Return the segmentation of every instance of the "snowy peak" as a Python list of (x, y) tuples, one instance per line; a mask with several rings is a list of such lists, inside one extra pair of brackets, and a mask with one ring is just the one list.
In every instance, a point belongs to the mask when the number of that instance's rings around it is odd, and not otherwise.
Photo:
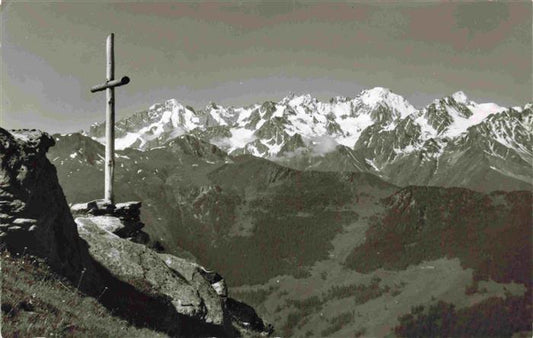
[[(200, 152), (206, 156), (211, 152), (210, 143), (223, 153), (232, 156), (247, 154), (272, 160), (299, 169), (348, 170), (369, 171), (396, 184), (445, 184), (461, 185), (465, 171), (476, 172), (478, 185), (500, 188), (492, 183), (492, 175), (504, 175), (513, 187), (521, 187), (522, 182), (529, 182), (531, 175), (533, 114), (530, 105), (508, 109), (493, 103), (475, 103), (460, 91), (434, 101), (418, 111), (403, 97), (382, 86), (363, 91), (353, 98), (335, 97), (325, 102), (320, 101), (309, 94), (290, 94), (278, 101), (268, 101), (243, 107), (226, 107), (212, 102), (199, 111), (174, 99), (153, 105), (146, 111), (135, 114), (116, 123), (116, 149), (132, 148), (147, 150), (159, 147), (178, 152)], [(105, 124), (101, 123), (91, 127), (89, 135), (104, 144)], [(196, 149), (189, 136), (205, 143), (201, 151)], [(82, 154), (72, 154), (71, 160), (77, 161)]]
[(203, 126), (207, 127), (220, 126), (226, 126), (231, 124), (236, 120), (237, 115), (232, 107), (228, 108), (218, 105), (214, 103), (210, 103), (200, 114), (204, 114)]
[(281, 100), (280, 99), (279, 104), (284, 105), (288, 105), (292, 107), (300, 106), (304, 105), (306, 106), (317, 103), (317, 99), (308, 94), (297, 95), (293, 93), (289, 93), (289, 95), (285, 97)]
[(387, 97), (392, 93), (389, 89), (381, 87), (374, 87), (376, 88), (365, 90), (364, 90), (360, 93), (359, 97), (363, 103), (369, 106), (374, 106), (382, 101), (385, 101)]
[[(533, 143), (533, 111), (527, 108), (520, 111), (511, 109), (490, 116), (477, 125), (470, 129), (468, 133), (459, 140), (467, 142), (476, 136), (484, 140), (484, 144), (487, 146), (486, 153), (498, 157), (504, 157), (509, 150), (513, 151), (527, 163), (533, 163), (533, 150), (531, 146)], [(503, 146), (506, 148), (503, 154), (498, 154), (497, 148)]]
[(357, 102), (373, 110), (386, 108), (391, 114), (390, 118), (403, 118), (417, 111), (415, 108), (401, 96), (394, 93), (389, 89), (381, 87), (376, 87), (372, 89), (363, 90), (355, 100)]
[(464, 92), (462, 91), (458, 91), (451, 95), (451, 96), (454, 100), (454, 101), (458, 103), (466, 104), (468, 103), (468, 99)]
[(464, 92), (458, 91), (452, 95), (436, 100), (421, 111), (421, 117), (417, 120), (423, 124), (427, 124), (435, 131), (429, 136), (434, 137), (438, 136), (443, 137), (456, 137), (465, 132), (471, 127), (480, 123), (490, 115), (499, 113), (507, 109), (493, 103), (485, 103), (479, 104), (468, 99)]
[[(197, 127), (199, 123), (199, 119), (196, 115), (195, 112), (185, 107), (175, 99), (171, 99), (162, 104), (150, 107), (149, 114), (152, 118), (152, 123), (149, 128), (157, 133), (161, 133), (166, 126), (170, 126), (174, 128), (182, 127), (188, 131), (192, 130)], [(154, 130), (154, 128), (159, 129), (163, 130)]]
[(507, 109), (498, 105), (494, 103), (483, 103), (481, 104), (474, 104), (469, 106), (469, 108), (473, 113), (470, 119), (473, 124), (477, 124), (482, 122), (484, 120), (490, 115), (501, 113)]
[[(172, 99), (164, 102), (152, 105), (147, 111), (137, 113), (125, 119), (118, 121), (115, 126), (116, 134), (115, 147), (118, 151), (129, 147), (143, 150), (160, 145), (170, 139), (191, 131), (197, 128), (202, 122), (192, 108), (185, 106), (176, 100)], [(89, 135), (99, 142), (105, 145), (104, 130), (106, 124), (102, 123), (91, 126)]]
[(333, 104), (349, 102), (350, 98), (343, 96), (335, 96), (329, 100), (329, 103)]

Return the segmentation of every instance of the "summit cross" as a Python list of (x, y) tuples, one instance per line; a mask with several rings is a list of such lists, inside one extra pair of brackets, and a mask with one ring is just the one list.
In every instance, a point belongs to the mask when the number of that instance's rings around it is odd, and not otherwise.
[(114, 202), (113, 182), (114, 176), (114, 150), (115, 146), (114, 127), (115, 114), (114, 105), (115, 101), (114, 92), (114, 88), (120, 86), (130, 83), (129, 77), (125, 76), (120, 79), (114, 80), (114, 33), (112, 33), (107, 37), (106, 46), (107, 61), (106, 66), (106, 82), (95, 86), (90, 89), (91, 93), (106, 90), (106, 133), (105, 156), (105, 188), (104, 196), (105, 201), (113, 204)]

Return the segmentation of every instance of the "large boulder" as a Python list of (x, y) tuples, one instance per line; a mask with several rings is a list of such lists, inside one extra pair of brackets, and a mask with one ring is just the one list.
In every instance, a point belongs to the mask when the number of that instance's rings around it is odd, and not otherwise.
[[(113, 232), (120, 219), (109, 216), (89, 216), (75, 218), (80, 235), (89, 245), (89, 250), (92, 257), (114, 276), (134, 287), (139, 292), (155, 298), (165, 298), (169, 300), (176, 312), (183, 316), (182, 323), (195, 323), (200, 322), (212, 325), (211, 330), (203, 333), (216, 336), (269, 335), (272, 331), (272, 326), (265, 324), (252, 307), (227, 297), (227, 289), (224, 279), (217, 273), (206, 269), (200, 265), (186, 259), (167, 254), (158, 253), (142, 245), (120, 237)], [(185, 333), (194, 332), (195, 335), (203, 335), (198, 331), (185, 326)], [(105, 217), (105, 223), (101, 218)]]
[[(161, 255), (143, 245), (124, 240), (102, 226), (91, 217), (77, 217), (76, 221), (80, 235), (89, 245), (89, 251), (92, 257), (112, 273), (115, 277), (136, 287), (140, 292), (157, 297), (168, 297), (178, 313), (213, 324), (223, 325), (223, 312), (221, 299), (215, 291), (199, 272), (198, 267), (194, 264), (169, 255)], [(114, 219), (119, 222), (118, 218)]]

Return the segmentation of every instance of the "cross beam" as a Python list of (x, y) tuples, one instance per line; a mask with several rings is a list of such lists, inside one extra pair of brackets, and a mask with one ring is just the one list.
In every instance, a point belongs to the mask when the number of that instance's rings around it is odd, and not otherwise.
[(120, 79), (114, 80), (114, 33), (112, 33), (107, 37), (106, 44), (106, 53), (107, 57), (106, 70), (106, 82), (95, 86), (91, 88), (90, 92), (106, 91), (106, 99), (107, 103), (106, 110), (106, 134), (105, 157), (105, 200), (113, 205), (114, 201), (113, 183), (114, 175), (114, 143), (115, 139), (114, 134), (114, 126), (115, 114), (114, 105), (115, 101), (114, 94), (114, 88), (120, 86), (124, 85), (130, 82), (129, 77), (125, 76)]
[(105, 90), (109, 88), (112, 88), (124, 85), (129, 83), (130, 81), (129, 77), (125, 76), (120, 79), (110, 81), (106, 81), (105, 83), (94, 86), (90, 89), (92, 93)]

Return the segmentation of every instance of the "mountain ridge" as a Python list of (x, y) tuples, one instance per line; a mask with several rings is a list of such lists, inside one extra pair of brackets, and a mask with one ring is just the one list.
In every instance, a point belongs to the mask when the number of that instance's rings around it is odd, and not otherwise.
[[(530, 173), (533, 156), (532, 143), (533, 121), (532, 104), (527, 104), (522, 107), (505, 108), (493, 103), (477, 103), (470, 100), (462, 90), (433, 101), (425, 107), (417, 109), (404, 98), (383, 87), (362, 90), (355, 98), (335, 97), (326, 102), (319, 101), (309, 94), (297, 95), (291, 93), (277, 102), (268, 101), (243, 107), (226, 107), (213, 103), (198, 111), (173, 99), (153, 105), (146, 111), (135, 114), (116, 123), (117, 134), (116, 149), (134, 148), (143, 151), (159, 147), (182, 135), (193, 135), (202, 140), (215, 145), (229, 155), (249, 154), (302, 170), (341, 170), (371, 172), (397, 185), (424, 184), (450, 186), (455, 185), (486, 191), (496, 189), (531, 189), (533, 177)], [(86, 135), (103, 144), (104, 124), (94, 124)], [(477, 176), (465, 180), (457, 179), (461, 174), (458, 168), (470, 167)], [(486, 187), (469, 181), (486, 182)], [(418, 176), (413, 174), (414, 170), (425, 173)], [(476, 163), (471, 158), (479, 158)], [(501, 183), (491, 184), (494, 180)]]

